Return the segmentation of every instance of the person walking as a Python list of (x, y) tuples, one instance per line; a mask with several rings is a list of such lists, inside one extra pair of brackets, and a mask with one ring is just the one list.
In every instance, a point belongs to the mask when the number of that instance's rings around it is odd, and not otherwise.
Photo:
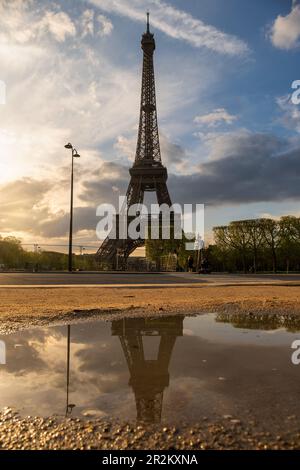
[(193, 267), (194, 261), (192, 256), (191, 254), (188, 258), (188, 272), (193, 272)]

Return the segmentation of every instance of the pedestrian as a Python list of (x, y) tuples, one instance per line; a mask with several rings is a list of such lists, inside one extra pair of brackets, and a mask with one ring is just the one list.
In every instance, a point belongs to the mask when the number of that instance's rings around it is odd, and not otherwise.
[(192, 256), (191, 254), (188, 258), (188, 272), (193, 272), (193, 267), (194, 261)]

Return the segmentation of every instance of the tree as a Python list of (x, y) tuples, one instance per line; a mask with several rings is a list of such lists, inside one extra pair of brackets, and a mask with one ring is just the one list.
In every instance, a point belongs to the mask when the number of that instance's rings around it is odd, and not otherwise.
[(15, 237), (9, 236), (4, 238), (0, 237), (0, 264), (4, 265), (8, 268), (16, 268), (21, 267), (24, 261), (25, 252), (21, 245), (21, 241)]
[(281, 240), (281, 230), (280, 225), (278, 221), (272, 219), (262, 218), (260, 221), (263, 236), (265, 241), (267, 245), (270, 249), (272, 258), (273, 272), (276, 273), (277, 271), (277, 250)]
[(224, 226), (214, 227), (213, 230), (216, 243), (222, 245), (223, 247), (227, 246), (228, 248), (236, 250), (240, 256), (242, 260), (243, 272), (246, 273), (246, 258), (247, 250), (249, 246), (249, 239), (250, 237), (246, 226), (243, 221), (233, 221), (228, 226)]
[(167, 255), (172, 254), (176, 254), (177, 258), (177, 263), (178, 267), (182, 269), (186, 269), (187, 260), (189, 255), (191, 254), (191, 250), (186, 250), (186, 242), (192, 242), (196, 241), (190, 237), (187, 239), (183, 234), (181, 239), (175, 239), (172, 237), (169, 239), (151, 239), (149, 238), (145, 240), (146, 254), (147, 259), (155, 262), (157, 266), (157, 269), (160, 269), (160, 265), (161, 257)]
[(280, 230), (280, 248), (282, 249), (286, 262), (286, 272), (289, 273), (291, 257), (296, 253), (297, 253), (299, 244), (299, 236), (300, 232), (298, 230), (298, 225), (300, 228), (299, 219), (293, 216), (282, 216), (279, 222)]
[(248, 243), (251, 250), (253, 254), (253, 270), (255, 274), (257, 271), (258, 251), (263, 242), (263, 233), (261, 225), (261, 219), (251, 219), (249, 220), (245, 220), (241, 222), (243, 228), (248, 234)]
[(239, 265), (243, 264), (244, 272), (250, 257), (252, 255), (254, 272), (257, 272), (258, 268), (267, 270), (272, 269), (274, 273), (279, 269), (284, 269), (288, 272), (292, 269), (300, 270), (300, 218), (293, 216), (283, 216), (279, 221), (265, 218), (236, 221), (231, 222), (226, 226), (214, 227), (214, 234), (215, 244), (209, 251), (211, 265), (223, 270), (234, 270), (239, 269)]

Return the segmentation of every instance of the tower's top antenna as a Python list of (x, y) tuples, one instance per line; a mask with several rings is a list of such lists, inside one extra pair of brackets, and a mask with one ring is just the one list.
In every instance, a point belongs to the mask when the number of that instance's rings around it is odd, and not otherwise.
[(150, 15), (149, 11), (147, 11), (147, 33), (151, 33), (150, 32), (149, 17)]

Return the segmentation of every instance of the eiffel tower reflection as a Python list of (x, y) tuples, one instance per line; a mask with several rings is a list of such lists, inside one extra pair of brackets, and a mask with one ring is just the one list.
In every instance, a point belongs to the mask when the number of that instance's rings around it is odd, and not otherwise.
[[(135, 395), (138, 422), (159, 423), (161, 420), (164, 389), (169, 385), (169, 372), (168, 370), (172, 353), (177, 337), (183, 335), (183, 323), (184, 317), (178, 316), (150, 319), (130, 318), (114, 321), (112, 323), (112, 335), (119, 337), (127, 363), (130, 375), (129, 385), (131, 386)], [(155, 360), (146, 358), (143, 340), (146, 337), (160, 337), (159, 345), (157, 353), (157, 358)]]

